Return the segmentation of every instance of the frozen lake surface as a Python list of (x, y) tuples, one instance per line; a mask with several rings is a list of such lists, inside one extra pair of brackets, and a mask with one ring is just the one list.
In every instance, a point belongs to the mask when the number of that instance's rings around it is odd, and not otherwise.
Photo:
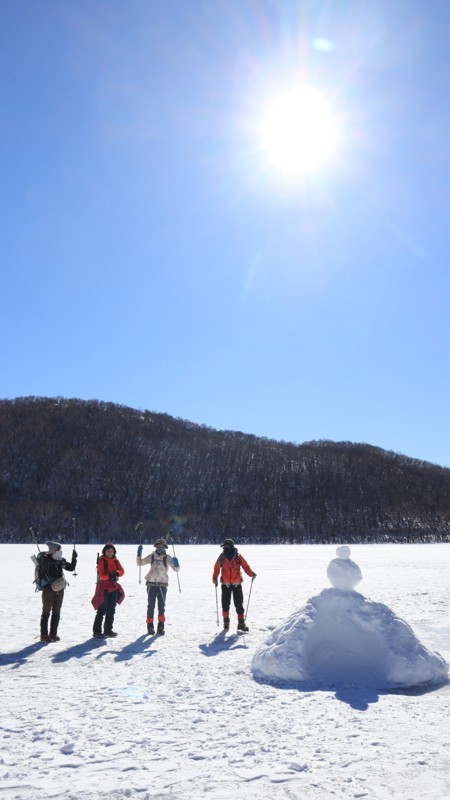
[[(116, 613), (117, 639), (101, 641), (91, 639), (94, 612), (90, 602), (95, 586), (96, 546), (80, 546), (76, 578), (69, 574), (57, 644), (41, 645), (38, 641), (41, 596), (33, 591), (32, 545), (0, 545), (5, 585), (2, 600), (4, 635), (0, 658), (2, 701), (0, 728), (0, 797), (28, 800), (55, 797), (113, 800), (129, 797), (226, 800), (230, 797), (282, 800), (367, 797), (371, 800), (443, 800), (450, 796), (450, 742), (447, 711), (450, 698), (449, 682), (432, 689), (405, 689), (390, 693), (342, 681), (338, 689), (304, 689), (255, 681), (250, 668), (252, 657), (277, 627), (330, 585), (325, 572), (336, 551), (333, 546), (244, 546), (238, 547), (256, 573), (248, 612), (249, 635), (235, 635), (235, 613), (231, 610), (231, 634), (225, 638), (216, 622), (215, 592), (211, 579), (213, 564), (221, 549), (215, 546), (179, 546), (176, 551), (181, 563), (180, 594), (175, 573), (170, 574), (165, 638), (146, 636), (146, 592), (135, 563), (136, 548), (128, 545), (116, 547), (126, 573), (122, 581), (127, 597)], [(450, 545), (352, 545), (351, 556), (363, 572), (356, 591), (374, 603), (383, 604), (408, 624), (425, 647), (450, 661)], [(243, 587), (246, 601), (250, 582), (246, 576)], [(64, 555), (70, 559), (71, 546), (64, 546)]]

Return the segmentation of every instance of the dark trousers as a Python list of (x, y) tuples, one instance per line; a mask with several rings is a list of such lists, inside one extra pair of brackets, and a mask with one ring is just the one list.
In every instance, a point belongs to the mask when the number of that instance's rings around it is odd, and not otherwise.
[(154, 584), (147, 582), (148, 605), (147, 606), (147, 623), (153, 622), (155, 605), (158, 603), (158, 622), (165, 622), (165, 604), (168, 585)]
[(234, 604), (239, 620), (244, 618), (244, 602), (242, 584), (230, 584), (232, 585), (222, 584), (222, 593), (221, 597), (222, 605), (222, 614), (224, 618), (228, 618), (231, 600), (232, 595)]
[(42, 591), (42, 612), (40, 624), (41, 631), (41, 635), (48, 635), (48, 623), (51, 612), (50, 629), (50, 635), (56, 635), (60, 619), (60, 612), (63, 601), (64, 594), (64, 590), (57, 592), (53, 591), (50, 586), (46, 586)]
[(93, 631), (95, 635), (102, 633), (102, 625), (103, 617), (105, 617), (104, 630), (106, 632), (111, 632), (113, 627), (115, 611), (118, 596), (118, 592), (117, 590), (110, 592), (104, 589), (104, 599), (102, 604), (98, 609), (94, 621)]

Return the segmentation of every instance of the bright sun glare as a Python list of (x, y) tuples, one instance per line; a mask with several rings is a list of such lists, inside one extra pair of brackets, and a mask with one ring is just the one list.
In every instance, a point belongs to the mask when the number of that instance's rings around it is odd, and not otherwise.
[(329, 105), (324, 95), (313, 87), (304, 86), (286, 91), (276, 96), (266, 109), (261, 126), (262, 145), (271, 165), (284, 174), (294, 176), (320, 167), (333, 155), (337, 138), (336, 123)]

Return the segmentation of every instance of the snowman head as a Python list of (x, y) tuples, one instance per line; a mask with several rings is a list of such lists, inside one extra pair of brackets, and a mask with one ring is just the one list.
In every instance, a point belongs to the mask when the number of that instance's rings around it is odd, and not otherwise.
[(345, 545), (340, 546), (336, 548), (336, 553), (338, 557), (338, 558), (345, 559), (349, 559), (350, 557), (350, 551), (351, 553), (349, 546)]

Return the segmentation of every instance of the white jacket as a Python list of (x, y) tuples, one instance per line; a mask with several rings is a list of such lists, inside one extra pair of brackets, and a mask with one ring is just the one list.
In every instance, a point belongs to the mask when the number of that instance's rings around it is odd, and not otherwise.
[[(147, 564), (151, 564), (151, 568), (145, 577), (146, 582), (168, 585), (169, 580), (168, 575), (168, 569), (169, 565), (174, 571), (178, 572), (180, 567), (176, 568), (173, 562), (173, 558), (168, 554), (158, 555), (156, 550), (151, 554), (143, 558), (136, 557), (136, 562), (138, 566)], [(167, 562), (164, 564), (164, 560)]]

